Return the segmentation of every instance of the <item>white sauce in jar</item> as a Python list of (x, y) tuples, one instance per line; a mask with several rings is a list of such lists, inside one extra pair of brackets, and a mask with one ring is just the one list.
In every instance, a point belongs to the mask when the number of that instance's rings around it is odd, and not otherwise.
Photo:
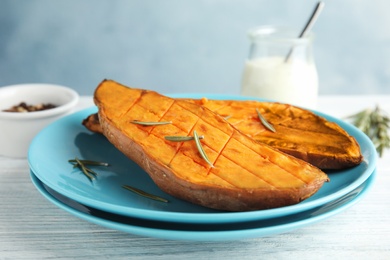
[(318, 89), (318, 77), (316, 68), (314, 64), (298, 59), (292, 59), (286, 62), (284, 57), (266, 57), (246, 61), (245, 67), (242, 80), (242, 94), (246, 96), (251, 96), (263, 98), (308, 108), (315, 108), (317, 103)]

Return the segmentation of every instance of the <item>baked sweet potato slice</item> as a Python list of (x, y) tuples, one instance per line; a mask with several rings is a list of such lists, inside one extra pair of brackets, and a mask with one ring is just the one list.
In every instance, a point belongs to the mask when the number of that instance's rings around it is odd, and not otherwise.
[[(259, 142), (265, 143), (271, 146), (296, 157), (304, 160), (322, 169), (342, 169), (358, 165), (363, 159), (359, 145), (356, 140), (337, 124), (315, 114), (307, 110), (286, 104), (270, 102), (246, 101), (223, 101), (202, 99), (194, 101), (198, 104), (205, 106), (223, 117), (228, 117), (228, 122), (241, 131)], [(258, 109), (263, 117), (275, 127), (275, 132), (269, 131), (263, 124), (259, 124), (259, 118), (255, 109)]]
[[(128, 88), (113, 81), (105, 80), (97, 88), (94, 95), (94, 100), (98, 108), (99, 121), (103, 133), (107, 139), (129, 158), (142, 167), (162, 190), (173, 196), (210, 208), (231, 211), (245, 211), (272, 208), (295, 204), (313, 195), (328, 179), (327, 175), (319, 169), (303, 161), (255, 140), (242, 133), (231, 125), (227, 121), (204, 106), (183, 100), (176, 100), (151, 91)], [(193, 136), (194, 131), (205, 137), (199, 141), (212, 165), (207, 162), (201, 155), (195, 141), (174, 142), (167, 140), (165, 136)], [(163, 125), (141, 125), (133, 122), (171, 122)]]
[[(315, 114), (307, 110), (286, 104), (270, 102), (226, 100), (209, 100), (204, 98), (199, 100), (186, 100), (206, 107), (225, 118), (229, 123), (242, 132), (260, 142), (265, 143), (284, 152), (306, 161), (322, 169), (342, 169), (358, 165), (363, 160), (359, 145), (356, 140), (337, 124)], [(102, 132), (97, 115), (91, 115), (82, 122), (89, 130), (100, 133)], [(263, 117), (275, 127), (276, 133), (270, 131), (260, 123), (256, 109), (258, 109)]]

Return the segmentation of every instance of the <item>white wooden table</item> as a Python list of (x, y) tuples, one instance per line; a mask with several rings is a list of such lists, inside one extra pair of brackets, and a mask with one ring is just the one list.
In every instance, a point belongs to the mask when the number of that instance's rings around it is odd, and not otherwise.
[[(170, 259), (390, 259), (390, 150), (378, 161), (376, 182), (373, 188), (360, 202), (347, 210), (324, 221), (287, 233), (262, 238), (223, 242), (196, 242), (163, 240), (138, 236), (105, 228), (78, 218), (53, 205), (38, 192), (30, 181), (27, 159), (13, 159), (0, 156), (0, 259)], [(320, 96), (318, 110), (337, 117), (342, 117), (369, 107), (373, 107), (377, 104), (390, 113), (390, 96)], [(82, 97), (78, 110), (92, 105), (92, 97)]]

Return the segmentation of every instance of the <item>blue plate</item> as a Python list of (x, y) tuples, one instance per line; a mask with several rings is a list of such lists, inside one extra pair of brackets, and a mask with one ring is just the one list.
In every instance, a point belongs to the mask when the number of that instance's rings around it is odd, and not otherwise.
[[(126, 216), (152, 220), (191, 223), (228, 223), (267, 219), (293, 214), (319, 206), (341, 197), (361, 185), (372, 173), (376, 165), (377, 153), (374, 146), (367, 136), (352, 125), (327, 115), (318, 113), (329, 120), (337, 123), (353, 136), (354, 136), (360, 145), (364, 157), (364, 161), (359, 166), (345, 170), (328, 172), (331, 181), (325, 184), (318, 192), (308, 199), (298, 204), (274, 209), (246, 212), (224, 212), (206, 208), (177, 199), (166, 194), (157, 187), (148, 175), (137, 165), (128, 159), (101, 135), (89, 132), (81, 123), (88, 115), (97, 112), (97, 107), (92, 107), (63, 118), (53, 123), (39, 133), (32, 142), (29, 151), (28, 159), (31, 169), (42, 182), (54, 190), (67, 197), (88, 206), (105, 211)], [(111, 167), (95, 167), (94, 170), (98, 172), (98, 178), (91, 183), (78, 169), (74, 169), (68, 160), (75, 158), (109, 162)], [(125, 184), (168, 199), (170, 203), (162, 203), (141, 197), (121, 188)], [(206, 95), (184, 95), (190, 98), (198, 98), (204, 96), (214, 99), (246, 99), (242, 97)]]
[(299, 213), (277, 218), (237, 223), (211, 224), (196, 224), (154, 221), (124, 216), (106, 212), (83, 205), (60, 194), (44, 184), (31, 172), (31, 178), (33, 183), (42, 195), (55, 205), (76, 216), (89, 222), (113, 229), (138, 235), (158, 238), (162, 239), (204, 241), (221, 241), (245, 239), (279, 234), (287, 232), (321, 221), (345, 210), (360, 201), (373, 185), (376, 173), (372, 174), (368, 179), (357, 188), (335, 200), (324, 205), (305, 211)]

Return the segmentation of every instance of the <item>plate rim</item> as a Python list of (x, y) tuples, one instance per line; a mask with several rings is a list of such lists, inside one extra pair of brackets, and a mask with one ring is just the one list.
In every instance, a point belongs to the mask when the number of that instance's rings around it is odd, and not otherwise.
[[(59, 193), (86, 205), (114, 213), (134, 217), (138, 217), (152, 220), (169, 221), (188, 223), (195, 221), (199, 223), (243, 222), (244, 221), (272, 218), (295, 213), (321, 205), (340, 197), (357, 187), (369, 178), (375, 168), (377, 161), (377, 156), (373, 156), (364, 172), (351, 184), (341, 189), (336, 192), (309, 202), (282, 207), (258, 211), (236, 212), (198, 213), (180, 212), (158, 211), (150, 209), (143, 209), (131, 207), (131, 205), (127, 206), (115, 205), (108, 203), (83, 197), (76, 194), (72, 194), (58, 186), (54, 185), (40, 174), (34, 166), (30, 155), (37, 141), (52, 125), (60, 123), (70, 118), (92, 113), (97, 111), (97, 106), (92, 106), (69, 115), (51, 124), (41, 131), (34, 139), (30, 146), (28, 160), (30, 167), (34, 172), (38, 179)], [(363, 139), (369, 144), (370, 154), (376, 151), (370, 139), (356, 127), (342, 120), (318, 111), (310, 110), (313, 112), (332, 121), (337, 123), (350, 134), (351, 130), (362, 135), (358, 137)], [(251, 100), (273, 102), (268, 100), (251, 97), (213, 94), (172, 94), (171, 97), (182, 98), (197, 98), (206, 97), (210, 99), (222, 99)], [(159, 214), (150, 214), (157, 212)]]
[[(353, 206), (363, 199), (372, 188), (374, 186), (377, 173), (375, 168), (372, 175), (364, 182), (360, 186), (364, 185), (361, 191), (352, 198), (340, 203), (342, 205), (333, 206), (333, 209), (328, 209), (318, 215), (291, 222), (263, 227), (257, 227), (242, 229), (206, 231), (182, 230), (160, 229), (162, 228), (139, 226), (128, 223), (120, 223), (113, 220), (109, 220), (94, 216), (78, 210), (62, 202), (50, 194), (43, 186), (41, 182), (31, 170), (30, 177), (32, 182), (35, 187), (45, 198), (56, 206), (69, 213), (79, 218), (94, 224), (102, 226), (107, 228), (137, 235), (162, 239), (177, 240), (200, 241), (228, 241), (241, 239), (256, 238), (284, 233), (288, 232), (314, 224), (329, 218), (342, 212)], [(325, 207), (327, 205), (322, 205), (318, 208)]]

